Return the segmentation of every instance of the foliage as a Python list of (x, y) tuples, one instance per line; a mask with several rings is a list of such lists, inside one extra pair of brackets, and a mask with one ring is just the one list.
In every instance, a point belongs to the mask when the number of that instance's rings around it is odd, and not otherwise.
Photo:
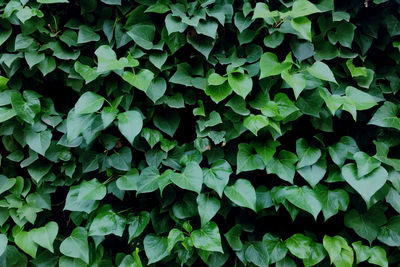
[(359, 263), (383, 266), (398, 265), (400, 261), (400, 118), (399, 114), (400, 0), (287, 0), (253, 1), (211, 0), (207, 1), (129, 0), (2, 0), (0, 4), (0, 163), (0, 266), (41, 266), (197, 266), (201, 264), (216, 266), (352, 266)]

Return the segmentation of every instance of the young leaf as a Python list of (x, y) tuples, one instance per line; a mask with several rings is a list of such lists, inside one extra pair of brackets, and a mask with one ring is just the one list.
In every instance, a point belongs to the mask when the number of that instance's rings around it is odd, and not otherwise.
[(229, 186), (225, 187), (224, 193), (231, 201), (237, 205), (242, 207), (246, 207), (255, 211), (256, 209), (255, 204), (256, 206), (256, 193), (254, 188), (251, 183), (247, 180), (243, 179), (239, 179), (231, 186)]
[(221, 239), (219, 231), (217, 224), (211, 221), (199, 229), (192, 232), (190, 236), (193, 242), (194, 247), (204, 250), (208, 251), (212, 251), (224, 253), (221, 244)]
[(64, 240), (63, 241), (60, 246), (60, 252), (65, 255), (69, 257), (80, 259), (82, 259), (85, 263), (89, 264), (89, 247), (88, 242), (87, 231), (82, 227), (77, 227), (72, 231), (71, 235)]
[(143, 120), (141, 114), (137, 111), (127, 111), (123, 113), (120, 113), (117, 118), (118, 120), (118, 127), (123, 136), (132, 144), (135, 138), (140, 132), (143, 126)]

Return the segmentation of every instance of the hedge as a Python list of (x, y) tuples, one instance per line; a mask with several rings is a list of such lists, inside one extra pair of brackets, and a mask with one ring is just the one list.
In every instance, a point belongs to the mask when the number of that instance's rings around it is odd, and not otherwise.
[(400, 263), (400, 120), (399, 114), (400, 0), (272, 0), (266, 1), (236, 0), (176, 0), (0, 0), (0, 174), (0, 267), (141, 266), (334, 266), (343, 267), (361, 265), (395, 266)]

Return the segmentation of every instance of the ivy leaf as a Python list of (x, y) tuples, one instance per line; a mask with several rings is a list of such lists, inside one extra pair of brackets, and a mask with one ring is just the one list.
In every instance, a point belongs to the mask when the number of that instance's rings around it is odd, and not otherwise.
[(250, 114), (249, 116), (245, 118), (243, 122), (243, 126), (250, 130), (253, 134), (257, 136), (258, 131), (263, 128), (269, 125), (269, 121), (267, 117), (262, 115), (256, 115)]
[(29, 146), (31, 149), (39, 154), (44, 156), (46, 152), (50, 146), (52, 137), (52, 135), (51, 131), (43, 131), (39, 133), (35, 132), (31, 130), (26, 133), (26, 142)]
[(184, 241), (185, 238), (183, 232), (180, 230), (175, 228), (171, 230), (168, 235), (168, 252), (170, 253), (174, 247), (177, 242)]
[(369, 241), (370, 245), (374, 239), (375, 240), (378, 234), (380, 227), (386, 223), (386, 218), (383, 210), (379, 206), (375, 206), (369, 210), (365, 213), (361, 214), (356, 210), (352, 209), (346, 214), (344, 218), (344, 222), (345, 226), (351, 228), (361, 237)]
[(333, 145), (328, 147), (328, 150), (331, 157), (334, 163), (338, 165), (340, 167), (345, 163), (346, 159), (353, 159), (353, 155), (360, 150), (359, 149), (357, 145), (357, 144), (353, 138), (346, 136), (345, 136), (341, 138), (339, 142)]
[(366, 202), (369, 202), (371, 198), (386, 182), (388, 175), (387, 171), (383, 167), (379, 167), (367, 175), (360, 177), (357, 174), (357, 169), (354, 163), (346, 164), (342, 169), (342, 173), (343, 177), (349, 185), (361, 195)]
[(329, 190), (325, 185), (319, 184), (314, 189), (316, 197), (321, 204), (322, 210), (324, 217), (325, 221), (337, 214), (339, 210), (346, 211), (349, 203), (349, 196), (347, 192), (341, 189)]
[(81, 75), (84, 79), (86, 83), (89, 83), (95, 80), (98, 76), (97, 69), (95, 68), (91, 68), (90, 66), (83, 64), (78, 61), (76, 61), (74, 65), (74, 70)]
[(100, 73), (104, 73), (110, 71), (116, 70), (120, 70), (127, 66), (128, 65), (128, 61), (126, 58), (122, 58), (118, 60), (117, 59), (116, 54), (109, 45), (103, 45), (99, 47), (98, 47), (95, 53), (98, 59), (98, 66), (97, 71)]
[(193, 242), (195, 248), (202, 249), (202, 250), (219, 252), (223, 253), (223, 250), (221, 244), (221, 239), (219, 231), (217, 224), (211, 221), (199, 229), (192, 232), (190, 236)]
[(346, 96), (347, 96), (354, 101), (357, 110), (366, 110), (371, 108), (376, 105), (377, 105), (377, 103), (374, 97), (356, 88), (350, 86), (346, 88)]
[(306, 16), (312, 14), (321, 12), (314, 4), (307, 0), (295, 0), (293, 4), (291, 14), (292, 17), (295, 18)]
[(228, 184), (229, 178), (232, 172), (232, 169), (228, 162), (224, 160), (218, 160), (217, 162), (213, 163), (213, 164), (210, 169), (203, 168), (203, 176), (204, 184), (208, 187), (216, 191), (221, 198), (226, 185)]
[(155, 33), (155, 26), (152, 24), (134, 24), (127, 32), (127, 33), (137, 45), (147, 50), (152, 49), (153, 45), (153, 41)]
[(8, 242), (7, 236), (4, 234), (0, 234), (0, 256), (2, 256), (6, 250)]
[(14, 238), (14, 240), (15, 244), (23, 251), (29, 255), (34, 258), (36, 258), (36, 256), (38, 245), (33, 241), (31, 232), (21, 231), (19, 233), (18, 232)]
[(267, 165), (266, 169), (268, 174), (275, 174), (280, 178), (291, 183), (293, 183), (293, 181), (295, 173), (295, 167), (294, 165), (298, 160), (297, 156), (293, 153), (285, 150), (281, 150), (278, 155), (278, 156), (271, 159)]
[(380, 227), (379, 232), (377, 237), (379, 241), (389, 246), (397, 247), (400, 246), (400, 216), (394, 216), (389, 219), (388, 223)]
[(374, 125), (382, 127), (390, 128), (394, 128), (398, 130), (400, 130), (400, 118), (396, 117), (399, 110), (399, 106), (391, 102), (386, 101), (375, 113), (371, 119), (368, 123)]
[(106, 194), (106, 186), (98, 181), (95, 177), (93, 180), (87, 181), (84, 180), (79, 186), (79, 192), (77, 200), (79, 201), (82, 200), (100, 200), (104, 198)]
[(332, 237), (325, 235), (323, 239), (323, 245), (324, 247), (327, 251), (329, 255), (331, 263), (335, 264), (336, 266), (351, 267), (353, 264), (354, 259), (354, 255), (353, 251), (344, 238), (340, 236), (336, 236)]
[(245, 99), (247, 95), (251, 92), (253, 85), (252, 79), (247, 75), (238, 71), (234, 71), (236, 72), (232, 72), (228, 73), (228, 82), (231, 87), (235, 93), (239, 95), (244, 99)]
[(291, 63), (287, 62), (279, 63), (277, 56), (273, 53), (269, 52), (262, 54), (260, 61), (260, 69), (261, 73), (260, 75), (260, 79), (265, 78), (271, 76), (277, 75), (287, 70), (291, 67)]
[(269, 260), (269, 253), (266, 246), (261, 242), (259, 241), (257, 242), (251, 242), (248, 246), (245, 252), (245, 256), (247, 261), (253, 263), (257, 266), (268, 266)]
[(168, 241), (167, 237), (162, 237), (152, 234), (148, 234), (144, 239), (143, 244), (144, 242), (144, 247), (146, 255), (149, 260), (148, 264), (151, 264), (159, 261), (169, 255), (168, 248)]
[(89, 91), (89, 92), (84, 93), (79, 99), (75, 105), (75, 110), (76, 114), (88, 114), (93, 113), (97, 111), (102, 107), (104, 102), (104, 98), (101, 96), (95, 93)]
[(100, 40), (100, 35), (96, 34), (91, 27), (90, 27), (86, 25), (81, 25), (79, 28), (77, 43), (79, 44), (81, 43), (96, 42)]
[(301, 38), (311, 42), (312, 35), (311, 34), (311, 21), (305, 17), (298, 17), (293, 19), (292, 18), (291, 24), (294, 30), (295, 29), (299, 34), (299, 35)]
[(55, 222), (48, 222), (45, 226), (31, 230), (30, 233), (33, 241), (37, 244), (47, 249), (53, 253), (54, 252), (53, 245), (55, 239), (58, 233), (58, 224)]
[(193, 162), (189, 162), (186, 167), (182, 173), (176, 173), (172, 174), (171, 178), (171, 181), (179, 187), (183, 189), (190, 190), (195, 192), (200, 193), (202, 187), (203, 181), (203, 174), (201, 169), (197, 163)]
[(357, 168), (357, 173), (358, 177), (361, 177), (366, 175), (370, 173), (381, 165), (381, 162), (374, 158), (369, 156), (367, 153), (363, 152), (359, 152), (355, 153), (353, 157), (356, 162)]
[(197, 200), (198, 210), (201, 222), (201, 226), (203, 226), (211, 220), (217, 213), (220, 208), (221, 205), (219, 200), (215, 197), (208, 197), (207, 195), (203, 194), (199, 194), (197, 198)]
[(149, 70), (145, 69), (141, 69), (138, 73), (134, 74), (132, 72), (126, 71), (121, 75), (122, 78), (130, 84), (135, 87), (142, 91), (147, 92), (147, 90), (150, 86), (154, 77), (154, 73)]
[(224, 235), (229, 244), (233, 250), (238, 251), (242, 249), (243, 248), (243, 244), (241, 240), (240, 241), (240, 236), (242, 232), (242, 227), (238, 224), (237, 224), (233, 227), (225, 234)]
[(313, 216), (315, 220), (322, 209), (322, 206), (313, 190), (306, 186), (300, 187), (293, 186), (293, 187), (288, 188), (285, 193), (285, 196), (288, 201), (297, 207), (308, 212), (313, 215)]
[(165, 112), (157, 114), (153, 119), (154, 125), (159, 129), (170, 136), (172, 138), (178, 128), (180, 123), (180, 117), (178, 113), (176, 112), (170, 111), (172, 112)]
[(120, 113), (117, 118), (118, 120), (118, 127), (123, 136), (132, 144), (135, 138), (140, 132), (143, 126), (143, 120), (141, 114), (137, 111), (132, 111), (127, 111), (123, 113)]
[(320, 61), (316, 61), (313, 65), (308, 68), (307, 71), (313, 76), (317, 78), (325, 81), (329, 81), (337, 84), (336, 80), (333, 74), (328, 65)]
[(256, 193), (254, 188), (251, 183), (247, 180), (243, 179), (239, 179), (231, 186), (229, 186), (225, 187), (224, 193), (231, 201), (237, 205), (242, 207), (246, 207), (255, 211), (256, 211)]
[(301, 138), (296, 141), (296, 151), (299, 160), (297, 164), (297, 168), (301, 168), (307, 166), (312, 165), (318, 161), (321, 156), (321, 150), (317, 148), (309, 146), (307, 142), (304, 138)]
[(259, 169), (261, 170), (265, 168), (265, 164), (261, 156), (257, 154), (253, 154), (253, 148), (252, 146), (248, 144), (243, 143), (238, 145), (239, 150), (237, 154), (237, 168), (236, 172), (237, 174), (244, 171), (249, 171)]

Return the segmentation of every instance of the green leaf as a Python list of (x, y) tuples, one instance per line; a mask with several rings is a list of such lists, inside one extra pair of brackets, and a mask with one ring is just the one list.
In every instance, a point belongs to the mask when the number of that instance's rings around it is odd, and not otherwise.
[(236, 172), (237, 174), (241, 172), (246, 171), (257, 170), (257, 169), (261, 170), (265, 168), (265, 164), (261, 156), (253, 153), (253, 148), (252, 146), (248, 144), (243, 143), (238, 145), (239, 150), (237, 154), (237, 168)]
[(377, 103), (374, 97), (360, 90), (350, 86), (346, 88), (346, 94), (348, 97), (354, 101), (357, 110), (366, 110), (371, 108), (376, 105), (377, 105)]
[(116, 54), (109, 45), (102, 45), (96, 49), (95, 54), (97, 56), (98, 60), (98, 66), (97, 71), (100, 73), (104, 73), (110, 71), (116, 70), (120, 70), (127, 66), (128, 66), (128, 61), (126, 58), (122, 58), (118, 60), (117, 59)]
[(225, 82), (220, 85), (207, 85), (205, 91), (206, 95), (210, 96), (212, 100), (216, 103), (218, 103), (223, 100), (232, 93), (232, 89), (228, 82)]
[(291, 74), (290, 75), (288, 71), (283, 71), (281, 74), (282, 79), (293, 89), (295, 97), (297, 99), (306, 86), (306, 80), (304, 76), (304, 74), (300, 73)]
[(175, 228), (171, 230), (168, 235), (168, 252), (170, 253), (174, 247), (177, 242), (184, 241), (185, 238), (183, 232), (180, 230)]
[(297, 207), (308, 212), (313, 215), (313, 216), (315, 220), (322, 209), (322, 206), (313, 190), (306, 186), (301, 187), (293, 186), (294, 187), (289, 187), (285, 192), (285, 196), (288, 201)]
[(239, 206), (248, 208), (253, 210), (256, 211), (256, 193), (254, 188), (251, 183), (247, 180), (243, 179), (239, 179), (231, 186), (229, 186), (225, 187), (224, 194), (234, 203)]
[(231, 87), (235, 93), (239, 95), (244, 99), (245, 99), (247, 95), (251, 92), (253, 85), (253, 83), (251, 77), (243, 73), (237, 71), (228, 73), (228, 82)]
[(291, 68), (291, 64), (292, 63), (288, 62), (279, 63), (277, 56), (273, 53), (269, 52), (262, 54), (260, 61), (260, 69), (261, 73), (260, 75), (260, 79), (265, 78), (271, 76), (277, 75)]
[(400, 118), (396, 117), (399, 111), (399, 106), (391, 102), (386, 101), (375, 113), (371, 119), (368, 123), (374, 125), (382, 127), (390, 128), (394, 128), (398, 130), (400, 130)]
[(298, 17), (291, 20), (291, 24), (294, 30), (295, 29), (299, 34), (299, 35), (301, 38), (311, 42), (312, 37), (311, 32), (311, 21), (305, 17)]
[(153, 41), (155, 33), (155, 26), (152, 24), (135, 24), (126, 32), (132, 39), (136, 44), (144, 49), (148, 50), (153, 48)]
[(251, 242), (247, 248), (245, 252), (245, 254), (246, 260), (256, 265), (257, 266), (268, 266), (269, 260), (269, 253), (266, 246), (261, 242), (259, 241), (257, 242)]
[(4, 234), (0, 234), (0, 255), (1, 257), (6, 250), (8, 242), (7, 236)]
[(291, 183), (293, 183), (293, 181), (295, 173), (295, 167), (294, 165), (298, 160), (297, 156), (293, 153), (285, 150), (283, 150), (279, 152), (278, 156), (271, 159), (267, 165), (266, 169), (268, 174), (275, 174), (280, 178)]
[(388, 223), (380, 227), (380, 229), (377, 237), (379, 241), (389, 246), (397, 247), (400, 246), (400, 216), (394, 216), (389, 219)]
[(367, 153), (363, 152), (359, 152), (355, 153), (353, 157), (356, 162), (357, 168), (357, 173), (358, 177), (361, 177), (366, 175), (370, 173), (381, 165), (381, 162), (374, 158), (369, 156)]
[(320, 61), (316, 61), (313, 65), (308, 68), (307, 69), (308, 72), (313, 76), (319, 79), (326, 81), (331, 81), (329, 82), (337, 83), (335, 78), (333, 74), (328, 65)]
[(24, 101), (21, 95), (18, 91), (11, 91), (10, 94), (11, 102), (13, 110), (15, 111), (18, 116), (26, 122), (30, 124), (33, 124), (36, 113), (33, 109), (33, 107), (28, 104), (28, 103)]
[(44, 156), (46, 152), (50, 146), (52, 135), (51, 131), (43, 131), (39, 133), (37, 133), (31, 130), (31, 131), (27, 132), (26, 135), (26, 142), (32, 150), (38, 153), (39, 154)]
[(353, 155), (360, 150), (359, 149), (357, 145), (357, 144), (354, 139), (348, 136), (343, 136), (339, 141), (339, 142), (333, 145), (328, 147), (328, 150), (331, 157), (334, 163), (338, 165), (340, 167), (345, 163), (346, 159), (353, 159)]
[(312, 14), (321, 12), (314, 4), (307, 0), (295, 0), (293, 4), (291, 13), (290, 13), (293, 18), (296, 18), (306, 16)]
[(228, 184), (229, 178), (232, 172), (232, 169), (228, 162), (224, 160), (218, 160), (217, 162), (213, 163), (213, 165), (208, 169), (204, 168), (203, 171), (203, 176), (204, 184), (208, 187), (216, 191), (221, 198), (226, 185)]
[(171, 178), (170, 178), (173, 183), (179, 187), (183, 189), (190, 190), (195, 192), (200, 193), (202, 187), (203, 181), (203, 174), (201, 169), (197, 163), (193, 162), (189, 162), (186, 167), (182, 173), (176, 173), (172, 174)]
[(63, 240), (60, 246), (60, 252), (65, 255), (69, 257), (80, 259), (87, 263), (88, 265), (89, 261), (89, 249), (87, 231), (82, 227), (76, 227), (72, 232), (70, 236)]
[(262, 115), (256, 115), (250, 114), (249, 116), (245, 118), (243, 122), (243, 126), (247, 128), (249, 130), (255, 135), (257, 136), (258, 131), (265, 127), (269, 125), (269, 121), (267, 117)]
[(210, 197), (204, 194), (199, 194), (196, 201), (197, 201), (198, 209), (199, 214), (201, 222), (201, 226), (203, 226), (211, 220), (217, 213), (220, 208), (221, 205), (219, 200), (215, 197)]
[(318, 161), (321, 156), (321, 150), (317, 148), (309, 146), (307, 142), (304, 138), (301, 138), (296, 141), (296, 151), (299, 160), (297, 164), (297, 168), (301, 168), (307, 166), (312, 165)]
[(225, 234), (224, 235), (229, 244), (233, 250), (237, 251), (242, 250), (243, 246), (243, 244), (241, 240), (240, 241), (240, 236), (242, 232), (242, 227), (238, 224), (237, 224), (233, 227)]
[(32, 236), (33, 236), (31, 232), (21, 231), (15, 235), (14, 240), (15, 244), (23, 251), (29, 255), (34, 258), (36, 258), (36, 256), (38, 245), (33, 241)]
[(365, 213), (361, 214), (356, 210), (351, 210), (346, 214), (344, 218), (344, 222), (345, 226), (351, 228), (361, 237), (369, 241), (370, 244), (375, 240), (382, 225), (386, 223), (386, 218), (383, 210), (379, 206), (375, 206), (369, 210)]
[(1, 107), (0, 108), (0, 123), (1, 123), (10, 119), (16, 116), (17, 114), (14, 109), (7, 108)]
[(154, 73), (149, 70), (145, 69), (141, 69), (138, 73), (134, 74), (132, 72), (126, 71), (121, 75), (122, 78), (130, 84), (135, 87), (142, 91), (147, 92), (147, 90), (150, 86), (154, 77)]
[(84, 180), (79, 186), (79, 192), (77, 200), (79, 201), (82, 200), (100, 200), (104, 198), (106, 194), (106, 186), (98, 181), (95, 177), (93, 180), (87, 181)]
[(143, 120), (141, 114), (137, 111), (132, 111), (127, 111), (123, 113), (120, 113), (117, 118), (118, 120), (118, 126), (119, 130), (126, 139), (132, 144), (135, 138), (140, 132), (142, 130), (143, 124)]
[(179, 113), (172, 111), (166, 111), (168, 112), (164, 112), (156, 114), (153, 119), (154, 125), (159, 129), (171, 137), (173, 137), (173, 136), (178, 128), (180, 123), (180, 118)]
[(125, 229), (126, 219), (113, 211), (110, 205), (105, 205), (96, 211), (96, 215), (90, 225), (89, 230), (89, 236), (103, 236), (113, 234), (121, 237)]
[(350, 163), (342, 167), (342, 173), (343, 177), (350, 186), (359, 193), (366, 202), (369, 202), (371, 198), (386, 182), (388, 175), (387, 171), (383, 167), (379, 167), (370, 173), (364, 176), (358, 176), (357, 171), (356, 165), (354, 163)]
[(144, 239), (143, 243), (144, 245), (145, 253), (148, 259), (149, 259), (148, 264), (151, 264), (159, 261), (169, 255), (168, 248), (168, 241), (167, 237), (162, 237), (152, 234), (148, 234)]
[(84, 79), (86, 84), (89, 83), (97, 78), (99, 74), (97, 73), (97, 69), (81, 63), (78, 61), (76, 61), (74, 65), (74, 70), (81, 75)]
[(344, 238), (340, 236), (336, 236), (332, 237), (325, 235), (323, 239), (323, 245), (324, 247), (327, 251), (329, 255), (331, 263), (335, 264), (336, 266), (351, 267), (353, 264), (354, 259), (354, 255), (353, 251)]
[(347, 192), (341, 189), (329, 190), (325, 185), (319, 184), (313, 190), (317, 199), (321, 203), (322, 211), (325, 221), (337, 214), (339, 210), (346, 211), (349, 204), (349, 196)]
[(77, 42), (78, 44), (83, 43), (92, 42), (96, 42), (100, 40), (100, 35), (99, 35), (90, 27), (86, 25), (81, 25), (79, 28)]
[(54, 240), (55, 240), (58, 233), (59, 228), (57, 223), (55, 222), (48, 222), (45, 226), (31, 230), (30, 233), (33, 241), (40, 246), (47, 249), (53, 253), (54, 251), (53, 246)]
[(85, 93), (80, 97), (75, 105), (75, 110), (76, 114), (88, 114), (93, 113), (99, 110), (103, 105), (105, 99), (101, 96), (95, 93), (89, 91)]
[(69, 1), (67, 0), (37, 0), (38, 3), (47, 4), (63, 3), (69, 3)]
[(287, 239), (284, 242), (286, 246), (293, 255), (301, 259), (306, 259), (310, 256), (311, 252), (310, 247), (312, 242), (313, 242), (311, 238), (302, 234), (294, 234), (294, 235)]
[(144, 230), (150, 221), (150, 214), (145, 211), (141, 211), (138, 216), (133, 216), (128, 218), (128, 222), (129, 226), (128, 228), (129, 238), (128, 243), (132, 242), (132, 240), (140, 235)]
[(65, 256), (61, 256), (59, 260), (59, 267), (86, 267), (87, 265), (85, 262), (80, 259), (74, 258), (70, 258)]
[(212, 251), (224, 253), (221, 244), (221, 239), (219, 231), (217, 224), (211, 221), (210, 222), (203, 226), (199, 229), (194, 231), (190, 234), (190, 237), (193, 242), (194, 247), (204, 250), (208, 251)]

